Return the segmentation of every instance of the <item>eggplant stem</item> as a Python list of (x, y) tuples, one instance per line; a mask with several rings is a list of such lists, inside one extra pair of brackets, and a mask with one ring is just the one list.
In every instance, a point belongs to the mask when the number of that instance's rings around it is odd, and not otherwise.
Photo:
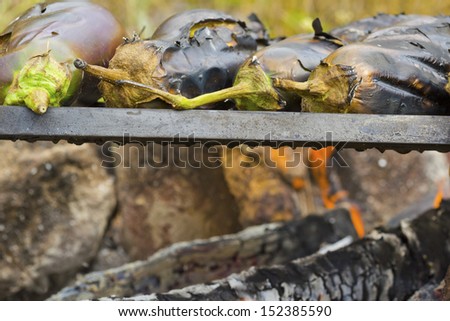
[[(187, 98), (181, 95), (176, 95), (144, 84), (129, 80), (122, 80), (115, 81), (115, 85), (125, 85), (144, 90), (149, 92), (153, 95), (172, 105), (176, 109), (181, 109), (185, 110), (190, 109), (194, 109), (198, 107), (231, 99), (242, 97), (252, 93), (252, 92), (245, 88), (243, 84), (236, 85), (232, 87), (210, 93), (205, 94), (192, 98)], [(138, 103), (143, 103), (146, 101), (142, 101)]]
[(127, 72), (111, 69), (106, 68), (99, 66), (89, 64), (83, 60), (79, 59), (75, 59), (73, 65), (78, 69), (80, 69), (95, 77), (112, 84), (116, 84), (120, 80), (128, 78), (129, 76)]
[(277, 88), (285, 90), (287, 92), (294, 93), (300, 96), (311, 96), (315, 95), (311, 92), (309, 81), (302, 82), (298, 82), (291, 80), (279, 78), (274, 78), (273, 81), (273, 86)]

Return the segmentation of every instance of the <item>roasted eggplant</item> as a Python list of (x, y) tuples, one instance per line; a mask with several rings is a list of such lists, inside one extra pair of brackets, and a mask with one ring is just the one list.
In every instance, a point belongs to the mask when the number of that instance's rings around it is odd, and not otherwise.
[(238, 68), (247, 58), (257, 50), (258, 40), (253, 32), (246, 27), (245, 23), (223, 13), (212, 10), (192, 10), (173, 16), (165, 21), (149, 40), (141, 40), (137, 37), (128, 41), (119, 47), (111, 61), (108, 69), (88, 64), (80, 60), (75, 61), (76, 66), (101, 79), (100, 88), (103, 93), (107, 106), (116, 107), (135, 107), (154, 106), (153, 101), (157, 96), (141, 90), (137, 90), (129, 86), (116, 86), (115, 81), (120, 80), (128, 80), (144, 84), (165, 92), (184, 96), (189, 98), (223, 89), (231, 86)]
[(55, 2), (47, 4), (37, 4), (12, 22), (0, 35), (0, 103), (8, 105), (26, 105), (35, 112), (41, 114), (45, 112), (48, 106), (55, 106), (68, 105), (77, 98), (89, 105), (95, 103), (100, 96), (97, 86), (98, 80), (93, 78), (83, 80), (82, 72), (73, 67), (73, 60), (77, 57), (81, 57), (90, 63), (102, 65), (106, 67), (109, 60), (113, 55), (117, 46), (122, 42), (124, 31), (118, 22), (109, 11), (97, 5), (87, 2)]
[[(105, 87), (104, 93), (111, 106), (136, 107), (136, 102), (159, 98), (165, 101), (178, 109), (190, 109), (230, 99), (234, 100), (238, 109), (255, 110), (263, 109), (276, 110), (285, 107), (287, 102), (291, 106), (299, 106), (299, 100), (285, 91), (276, 91), (272, 86), (271, 77), (281, 77), (298, 81), (303, 81), (307, 79), (311, 71), (329, 54), (341, 46), (341, 41), (323, 32), (319, 19), (315, 21), (313, 25), (315, 31), (315, 35), (300, 35), (291, 37), (264, 48), (253, 54), (248, 50), (244, 51), (248, 57), (245, 61), (240, 59), (242, 65), (236, 73), (237, 66), (233, 65), (226, 83), (221, 82), (219, 87), (215, 82), (209, 84), (217, 89), (225, 89), (213, 92), (213, 90), (202, 90), (207, 94), (200, 95), (202, 91), (194, 89), (201, 86), (195, 86), (174, 88), (170, 83), (161, 85), (158, 73), (146, 74), (144, 79), (139, 79), (133, 72), (135, 65), (122, 65), (115, 70), (116, 62), (115, 57), (111, 62), (111, 69), (107, 70), (89, 65), (81, 61), (75, 62), (78, 67), (101, 78)], [(200, 61), (185, 63), (186, 68), (181, 68), (187, 56), (184, 51), (177, 49), (176, 53), (184, 54), (184, 57), (177, 56), (177, 60), (162, 59), (165, 70), (170, 70), (171, 79), (184, 79), (184, 83), (194, 84), (200, 76), (197, 68), (192, 70), (193, 65), (204, 64), (204, 56), (191, 58)], [(157, 31), (157, 35), (174, 40), (171, 34)], [(150, 71), (154, 69), (151, 64), (139, 64), (138, 68), (145, 68)], [(113, 89), (117, 85), (125, 94), (118, 97)], [(209, 57), (217, 64), (223, 63), (221, 57)], [(227, 61), (237, 58), (228, 52), (224, 56)], [(232, 75), (235, 81), (231, 88), (226, 88), (231, 86)], [(127, 57), (121, 57), (119, 61), (127, 61)], [(156, 57), (154, 64), (158, 63), (161, 59)], [(138, 47), (146, 44), (138, 42)], [(114, 100), (107, 96), (115, 96)], [(176, 84), (183, 83), (179, 80)], [(212, 77), (208, 77), (210, 83)], [(126, 102), (122, 102), (125, 96)]]
[(419, 25), (401, 24), (372, 33), (362, 42), (344, 46), (330, 54), (311, 74), (307, 82), (296, 82), (279, 78), (274, 81), (275, 87), (290, 91), (302, 97), (302, 103), (304, 111), (325, 112), (395, 114), (425, 114), (450, 115), (450, 95), (445, 89), (447, 82), (447, 75), (450, 71), (450, 17), (440, 17), (433, 22)]
[[(315, 38), (296, 37), (290, 38), (263, 49), (246, 60), (237, 73), (232, 87), (192, 98), (180, 92), (171, 92), (143, 82), (135, 81), (125, 74), (103, 79), (122, 86), (131, 92), (137, 92), (145, 97), (144, 91), (152, 99), (158, 97), (179, 109), (189, 109), (233, 98), (238, 109), (259, 110), (279, 110), (287, 105), (292, 109), (319, 112), (340, 112), (392, 114), (449, 114), (449, 95), (445, 88), (448, 82), (447, 75), (450, 70), (450, 26), (448, 17), (424, 17), (408, 16), (392, 26), (373, 31), (363, 41), (341, 47), (341, 41), (323, 32), (319, 22), (315, 22)], [(83, 63), (82, 67), (89, 71), (92, 67)]]
[[(253, 91), (250, 96), (242, 95), (234, 98), (237, 109), (256, 110), (262, 110), (283, 109), (296, 110), (300, 104), (300, 97), (287, 91), (281, 90), (274, 91), (272, 87), (270, 78), (275, 77), (292, 80), (298, 82), (307, 80), (312, 70), (314, 70), (320, 62), (323, 59), (335, 50), (342, 46), (342, 42), (337, 38), (323, 32), (319, 19), (315, 19), (313, 23), (314, 35), (310, 34), (302, 34), (292, 36), (261, 49), (251, 57), (242, 65), (237, 74), (235, 81), (235, 86), (239, 86), (248, 91)], [(258, 93), (258, 97), (254, 97), (254, 93)]]

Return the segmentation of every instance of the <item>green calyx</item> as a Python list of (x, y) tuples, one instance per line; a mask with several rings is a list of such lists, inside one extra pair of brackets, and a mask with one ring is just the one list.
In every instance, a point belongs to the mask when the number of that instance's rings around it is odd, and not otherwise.
[(9, 88), (4, 101), (5, 105), (25, 105), (36, 113), (41, 114), (45, 113), (49, 106), (56, 107), (61, 106), (61, 102), (65, 100), (68, 93), (72, 77), (72, 73), (67, 64), (57, 62), (51, 55), (49, 51), (45, 54), (33, 57), (28, 60), (20, 71), (15, 74), (13, 82)]
[(313, 70), (306, 82), (298, 82), (291, 80), (274, 78), (274, 87), (299, 96), (302, 98), (302, 110), (312, 112), (346, 113), (351, 111), (351, 100), (359, 82), (352, 68), (344, 65), (330, 65), (323, 62)]
[(239, 71), (234, 82), (234, 87), (242, 87), (245, 92), (241, 95), (237, 95), (233, 98), (238, 109), (243, 110), (277, 110), (281, 109), (285, 106), (285, 102), (280, 97), (278, 93), (273, 87), (272, 80), (264, 71), (255, 58), (247, 62)]

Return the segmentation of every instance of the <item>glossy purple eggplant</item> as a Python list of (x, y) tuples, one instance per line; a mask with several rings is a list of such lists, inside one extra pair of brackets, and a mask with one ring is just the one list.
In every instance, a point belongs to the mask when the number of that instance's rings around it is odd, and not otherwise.
[(68, 105), (76, 99), (88, 104), (94, 104), (100, 96), (97, 86), (98, 80), (91, 77), (83, 77), (82, 72), (73, 67), (73, 60), (77, 57), (81, 57), (90, 63), (102, 65), (106, 67), (116, 48), (123, 40), (124, 30), (110, 12), (100, 6), (87, 2), (57, 2), (37, 4), (12, 22), (7, 27), (0, 35), (0, 103), (12, 105), (26, 105), (35, 112), (41, 114), (45, 112), (48, 106), (56, 106)]

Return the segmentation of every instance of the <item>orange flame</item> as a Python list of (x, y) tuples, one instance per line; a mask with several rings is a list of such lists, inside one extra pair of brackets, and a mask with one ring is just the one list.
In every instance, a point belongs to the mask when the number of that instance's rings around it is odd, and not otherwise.
[(330, 209), (335, 208), (338, 202), (347, 202), (351, 220), (357, 234), (361, 239), (365, 234), (364, 224), (359, 207), (355, 204), (348, 200), (348, 195), (347, 191), (341, 190), (332, 195), (330, 195), (331, 186), (328, 175), (326, 166), (329, 158), (331, 158), (335, 148), (331, 146), (319, 150), (309, 149), (309, 160), (313, 176), (318, 185), (321, 192), (321, 197), (325, 208)]
[(334, 151), (334, 146), (327, 147), (317, 150), (310, 148), (308, 151), (308, 158), (311, 169), (313, 176), (319, 187), (321, 192), (321, 197), (325, 208), (329, 209), (333, 209), (335, 206), (335, 200), (331, 199), (329, 195), (330, 189), (330, 183), (328, 178), (326, 165), (328, 160), (332, 155)]
[(444, 197), (444, 182), (442, 182), (438, 184), (438, 190), (436, 194), (435, 198), (433, 202), (433, 208), (438, 209), (436, 208), (440, 208), (442, 201)]
[(352, 204), (349, 209), (351, 220), (357, 234), (359, 238), (363, 238), (365, 234), (364, 222), (363, 221), (360, 209), (356, 206), (357, 205)]

